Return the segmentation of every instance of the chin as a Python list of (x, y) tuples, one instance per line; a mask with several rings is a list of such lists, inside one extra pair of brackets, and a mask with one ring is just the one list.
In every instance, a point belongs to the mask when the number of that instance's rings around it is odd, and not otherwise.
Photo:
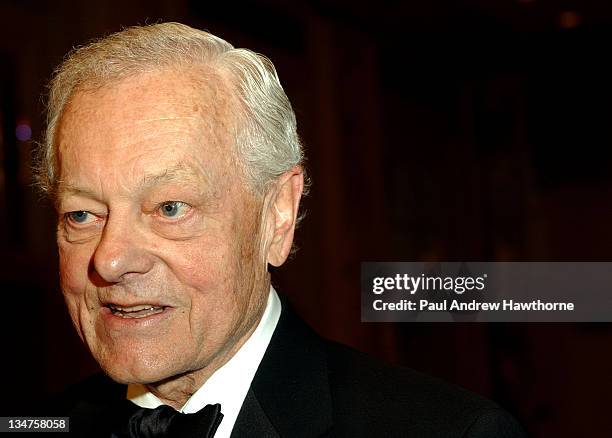
[(137, 357), (133, 355), (121, 355), (120, 357), (114, 356), (106, 358), (110, 360), (100, 361), (99, 363), (102, 369), (110, 378), (119, 383), (124, 384), (136, 383), (143, 384), (148, 384), (163, 381), (180, 373), (173, 369), (173, 367), (152, 358), (146, 358), (141, 356)]
[(166, 373), (161, 370), (155, 369), (133, 369), (129, 370), (121, 369), (115, 366), (109, 367), (102, 367), (103, 371), (113, 380), (119, 383), (124, 384), (138, 383), (141, 384), (149, 384), (159, 382), (167, 379), (173, 376), (172, 374)]

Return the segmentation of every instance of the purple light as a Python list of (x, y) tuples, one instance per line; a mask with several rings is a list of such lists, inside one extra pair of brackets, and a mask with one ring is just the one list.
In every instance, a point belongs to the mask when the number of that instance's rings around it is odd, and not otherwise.
[(27, 124), (23, 123), (16, 125), (16, 129), (15, 131), (17, 139), (24, 142), (30, 140), (32, 135), (32, 131), (30, 126)]

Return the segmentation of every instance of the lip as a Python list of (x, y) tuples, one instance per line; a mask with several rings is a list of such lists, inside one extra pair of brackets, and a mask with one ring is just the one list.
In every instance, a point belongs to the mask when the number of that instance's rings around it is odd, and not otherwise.
[(101, 306), (107, 307), (111, 306), (128, 307), (132, 307), (144, 305), (151, 305), (157, 307), (172, 307), (167, 304), (161, 302), (153, 301), (136, 301), (130, 302), (114, 301), (109, 300), (101, 302)]
[(142, 328), (147, 328), (162, 323), (172, 315), (174, 308), (170, 306), (165, 306), (149, 302), (145, 303), (130, 303), (129, 305), (112, 302), (114, 306), (129, 307), (146, 304), (150, 304), (159, 307), (163, 307), (163, 311), (139, 318), (125, 318), (114, 314), (109, 307), (110, 303), (100, 308), (101, 317), (104, 324), (109, 330), (120, 330)]

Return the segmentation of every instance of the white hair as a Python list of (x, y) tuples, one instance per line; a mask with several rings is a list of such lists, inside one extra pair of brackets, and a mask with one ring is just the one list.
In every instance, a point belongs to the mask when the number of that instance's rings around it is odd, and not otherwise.
[(273, 64), (267, 57), (246, 49), (237, 49), (223, 39), (209, 33), (178, 23), (162, 23), (150, 25), (130, 27), (73, 50), (55, 71), (49, 87), (46, 136), (39, 152), (37, 175), (38, 183), (43, 191), (54, 195), (57, 184), (58, 166), (55, 139), (58, 122), (69, 101), (77, 92), (109, 85), (124, 78), (164, 68), (177, 68), (195, 66), (211, 66), (221, 72), (225, 72), (242, 105), (238, 119), (239, 127), (236, 137), (235, 151), (243, 169), (246, 181), (256, 193), (263, 194), (270, 182), (294, 166), (303, 163), (303, 151), (297, 132), (295, 114), (281, 85)]

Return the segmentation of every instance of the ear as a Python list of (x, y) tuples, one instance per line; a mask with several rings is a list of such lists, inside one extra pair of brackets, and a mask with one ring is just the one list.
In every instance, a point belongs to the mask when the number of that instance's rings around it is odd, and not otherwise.
[(291, 250), (297, 218), (300, 200), (304, 189), (304, 175), (303, 168), (298, 165), (286, 172), (277, 179), (275, 186), (271, 191), (271, 198), (268, 204), (267, 213), (270, 226), (268, 227), (269, 237), (267, 251), (266, 255), (268, 263), (277, 267), (283, 264), (289, 255)]

